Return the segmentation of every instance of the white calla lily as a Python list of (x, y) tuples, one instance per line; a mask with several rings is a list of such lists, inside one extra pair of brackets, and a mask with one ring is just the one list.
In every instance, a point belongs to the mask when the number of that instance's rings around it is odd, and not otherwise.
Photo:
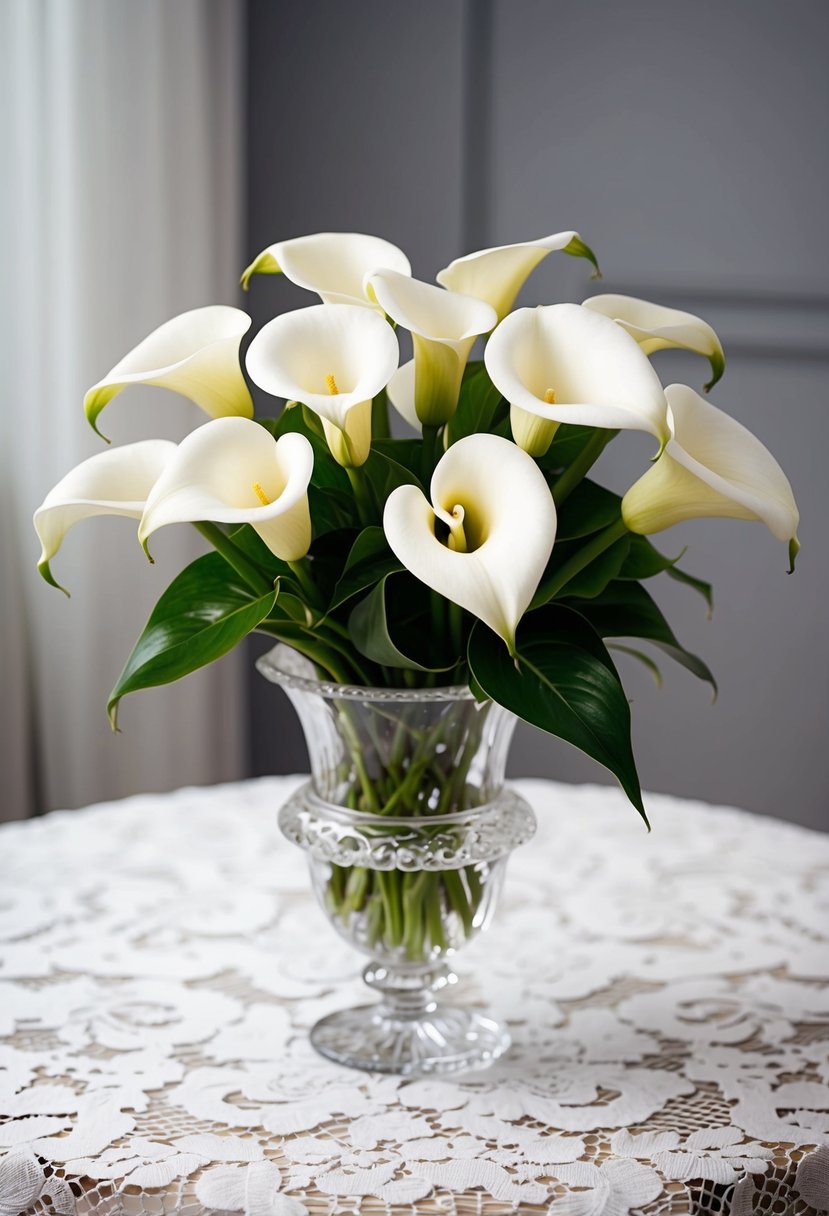
[(342, 303), (376, 307), (364, 292), (364, 278), (373, 271), (388, 268), (405, 275), (412, 274), (408, 258), (395, 244), (373, 235), (347, 232), (323, 232), (275, 243), (266, 248), (243, 273), (241, 283), (246, 291), (253, 275), (282, 273), (295, 284), (317, 293), (324, 303)]
[(51, 490), (34, 514), (34, 526), (41, 543), (42, 550), (38, 565), (39, 572), (52, 586), (60, 587), (50, 571), (50, 561), (56, 555), (68, 530), (80, 520), (99, 515), (116, 515), (139, 519), (143, 513), (148, 495), (176, 450), (176, 443), (164, 440), (147, 440), (100, 452), (77, 465)]
[[(619, 325), (600, 314), (571, 303), (516, 310), (501, 323), (486, 343), (485, 362), (491, 381), (511, 405), (511, 418), (515, 440), (536, 456), (544, 453), (558, 424), (567, 423), (613, 429), (633, 429), (647, 431), (664, 443), (668, 438), (665, 396), (657, 375), (635, 341)], [(548, 425), (539, 428), (538, 420)]]
[(622, 501), (622, 517), (629, 530), (643, 535), (659, 532), (687, 519), (705, 517), (728, 517), (762, 521), (777, 539), (788, 542), (791, 568), (800, 546), (796, 535), (800, 517), (789, 481), (768, 449), (747, 428), (684, 385), (674, 384), (666, 389), (670, 438), (661, 456), (627, 492)]
[[(556, 511), (547, 483), (534, 461), (508, 440), (484, 432), (465, 437), (450, 447), (440, 460), (431, 479), (431, 504), (418, 486), (404, 485), (394, 490), (386, 502), (383, 524), (389, 545), (403, 565), (423, 583), (482, 620), (502, 637), (513, 654), (516, 627), (534, 595), (555, 543)], [(446, 532), (445, 544), (436, 534), (436, 525)]]
[(105, 406), (120, 392), (131, 385), (144, 384), (164, 387), (187, 397), (212, 417), (233, 416), (253, 417), (253, 403), (239, 364), (240, 341), (251, 325), (251, 318), (241, 310), (229, 306), (213, 305), (180, 314), (156, 329), (115, 365), (105, 377), (87, 391), (83, 402), (87, 418), (98, 434), (97, 418)]
[(407, 277), (391, 270), (373, 273), (367, 279), (367, 292), (395, 322), (412, 332), (415, 369), (415, 408), (418, 419), (424, 425), (435, 427), (445, 424), (456, 409), (463, 373), (472, 347), (477, 337), (490, 331), (498, 321), (493, 307), (478, 298), (451, 291)]
[(528, 277), (551, 252), (562, 251), (571, 255), (585, 257), (592, 263), (598, 276), (598, 265), (594, 254), (574, 230), (557, 233), (535, 240), (481, 250), (454, 260), (436, 275), (437, 282), (448, 289), (480, 298), (493, 305), (500, 321), (510, 312), (517, 296)]
[(283, 314), (266, 324), (253, 340), (247, 354), (247, 369), (254, 382), (272, 395), (302, 402), (321, 418), (330, 450), (339, 463), (349, 468), (363, 464), (369, 454), (371, 438), (371, 399), (387, 385), (399, 362), (399, 348), (395, 332), (380, 313), (343, 304), (323, 304)]
[(711, 378), (704, 387), (708, 392), (722, 376), (725, 366), (725, 358), (721, 342), (713, 328), (707, 323), (693, 314), (656, 304), (634, 297), (616, 294), (599, 294), (584, 300), (584, 306), (613, 319), (634, 337), (646, 355), (665, 349), (678, 348), (701, 354), (709, 360), (711, 367)]
[(273, 554), (286, 561), (296, 561), (307, 553), (312, 539), (307, 490), (313, 468), (313, 448), (304, 436), (291, 432), (276, 439), (255, 421), (238, 418), (212, 420), (189, 434), (180, 444), (150, 492), (139, 527), (139, 539), (145, 547), (149, 536), (161, 527), (174, 523), (206, 521), (234, 524), (250, 523)]

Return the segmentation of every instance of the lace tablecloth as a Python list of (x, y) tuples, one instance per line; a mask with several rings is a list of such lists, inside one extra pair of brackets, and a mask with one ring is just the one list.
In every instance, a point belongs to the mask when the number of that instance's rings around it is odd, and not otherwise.
[(514, 1048), (495, 1068), (455, 1079), (410, 1081), (353, 1073), (314, 1056), (306, 1032), (321, 1014), (361, 999), (360, 959), (337, 937), (311, 899), (302, 855), (278, 836), (274, 815), (294, 780), (271, 779), (60, 813), (0, 829), (0, 1216), (34, 1213), (245, 1213), (249, 1216), (299, 1216), (303, 1213), (548, 1213), (552, 1216), (706, 1214), (811, 1216), (829, 1210), (829, 838), (737, 811), (651, 796), (651, 837), (618, 793), (605, 788), (519, 782), (540, 817), (538, 837), (513, 857), (496, 924), (460, 957), (457, 1001), (484, 1002), (511, 1023)]

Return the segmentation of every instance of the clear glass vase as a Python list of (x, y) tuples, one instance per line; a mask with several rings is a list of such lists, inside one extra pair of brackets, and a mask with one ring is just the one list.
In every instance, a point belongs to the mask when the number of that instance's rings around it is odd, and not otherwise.
[(501, 1024), (477, 1011), (445, 1004), (441, 998), (456, 979), (449, 965), (454, 953), (486, 926), (494, 911), (510, 851), (533, 836), (536, 820), (526, 801), (504, 786), (504, 769), (516, 719), (494, 702), (477, 702), (466, 687), (409, 690), (365, 688), (320, 682), (311, 663), (285, 646), (278, 646), (256, 663), (262, 675), (283, 687), (298, 713), (308, 746), (312, 777), (281, 809), (279, 823), (286, 837), (306, 851), (314, 890), (331, 923), (350, 944), (371, 957), (363, 977), (381, 1001), (331, 1014), (314, 1025), (310, 1041), (323, 1055), (352, 1067), (412, 1076), (487, 1066), (509, 1046), (509, 1036)]

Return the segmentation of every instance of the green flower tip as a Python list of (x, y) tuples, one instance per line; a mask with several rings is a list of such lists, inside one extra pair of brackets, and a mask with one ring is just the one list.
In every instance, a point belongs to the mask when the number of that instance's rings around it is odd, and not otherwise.
[(718, 348), (709, 357), (711, 368), (711, 379), (704, 386), (704, 390), (707, 394), (721, 378), (725, 369), (725, 358), (722, 349)]
[(787, 573), (791, 574), (794, 573), (796, 560), (797, 557), (801, 548), (800, 543), (796, 536), (790, 539), (788, 547), (789, 563), (789, 569)]
[(592, 265), (594, 269), (591, 279), (602, 279), (602, 274), (595, 254), (589, 245), (588, 245), (579, 237), (575, 235), (564, 249), (563, 252), (573, 256), (586, 258)]
[(149, 537), (144, 537), (146, 538), (140, 539), (141, 546), (150, 564), (155, 564), (154, 559), (151, 554), (148, 547), (148, 543)]
[(108, 385), (103, 387), (93, 388), (87, 391), (84, 398), (84, 410), (87, 420), (97, 435), (108, 444), (112, 441), (99, 430), (97, 420), (104, 407), (122, 390), (120, 385)]
[(38, 570), (42, 578), (50, 585), (65, 594), (67, 598), (71, 598), (67, 589), (57, 582), (51, 571), (49, 561), (44, 559), (38, 563)]
[(240, 279), (240, 285), (244, 291), (248, 291), (251, 278), (256, 274), (276, 274), (281, 273), (281, 269), (272, 254), (266, 250), (257, 256), (254, 260), (243, 272)]

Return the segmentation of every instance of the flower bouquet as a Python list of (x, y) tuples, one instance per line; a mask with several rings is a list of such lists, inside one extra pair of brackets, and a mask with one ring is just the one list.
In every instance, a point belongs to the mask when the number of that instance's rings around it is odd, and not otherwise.
[[(311, 753), (312, 781), (282, 812), (283, 829), (309, 851), (316, 891), (337, 928), (375, 959), (365, 977), (384, 994), (385, 1004), (323, 1020), (314, 1040), (328, 1055), (367, 1067), (412, 1071), (467, 1066), (494, 1058), (507, 1042), (501, 1027), (477, 1014), (435, 1014), (434, 993), (448, 980), (444, 960), (487, 921), (509, 850), (533, 831), (530, 808), (503, 788), (504, 758), (516, 717), (573, 744), (611, 771), (642, 818), (646, 817), (631, 746), (629, 705), (610, 652), (620, 649), (657, 671), (646, 642), (714, 686), (706, 663), (683, 648), (644, 584), (663, 574), (711, 599), (711, 587), (654, 546), (648, 537), (688, 518), (721, 515), (762, 521), (796, 558), (798, 513), (789, 483), (773, 457), (753, 434), (687, 386), (663, 388), (647, 356), (670, 346), (698, 353), (710, 362), (709, 390), (724, 372), (723, 349), (711, 326), (690, 314), (621, 295), (512, 310), (527, 275), (553, 251), (597, 262), (573, 231), (460, 257), (438, 273), (436, 285), (416, 280), (401, 249), (363, 234), (324, 233), (281, 242), (267, 248), (242, 275), (282, 274), (323, 301), (273, 318), (250, 342), (245, 362), (251, 381), (285, 404), (276, 416), (256, 418), (238, 354), (251, 319), (237, 308), (210, 306), (175, 317), (146, 338), (85, 395), (85, 413), (96, 431), (103, 408), (132, 383), (158, 385), (188, 397), (211, 417), (178, 444), (153, 439), (101, 452), (76, 467), (48, 495), (33, 520), (43, 548), (38, 569), (57, 587), (50, 565), (69, 526), (97, 513), (133, 516), (145, 551), (157, 529), (177, 522), (194, 525), (213, 548), (186, 568), (161, 596), (112, 691), (108, 708), (113, 725), (125, 694), (178, 679), (224, 654), (254, 630), (281, 644), (259, 666), (286, 689), (300, 713)], [(606, 446), (625, 430), (646, 431), (654, 440), (653, 461), (622, 497), (588, 476)], [(399, 329), (410, 333), (414, 357), (400, 366)]]

